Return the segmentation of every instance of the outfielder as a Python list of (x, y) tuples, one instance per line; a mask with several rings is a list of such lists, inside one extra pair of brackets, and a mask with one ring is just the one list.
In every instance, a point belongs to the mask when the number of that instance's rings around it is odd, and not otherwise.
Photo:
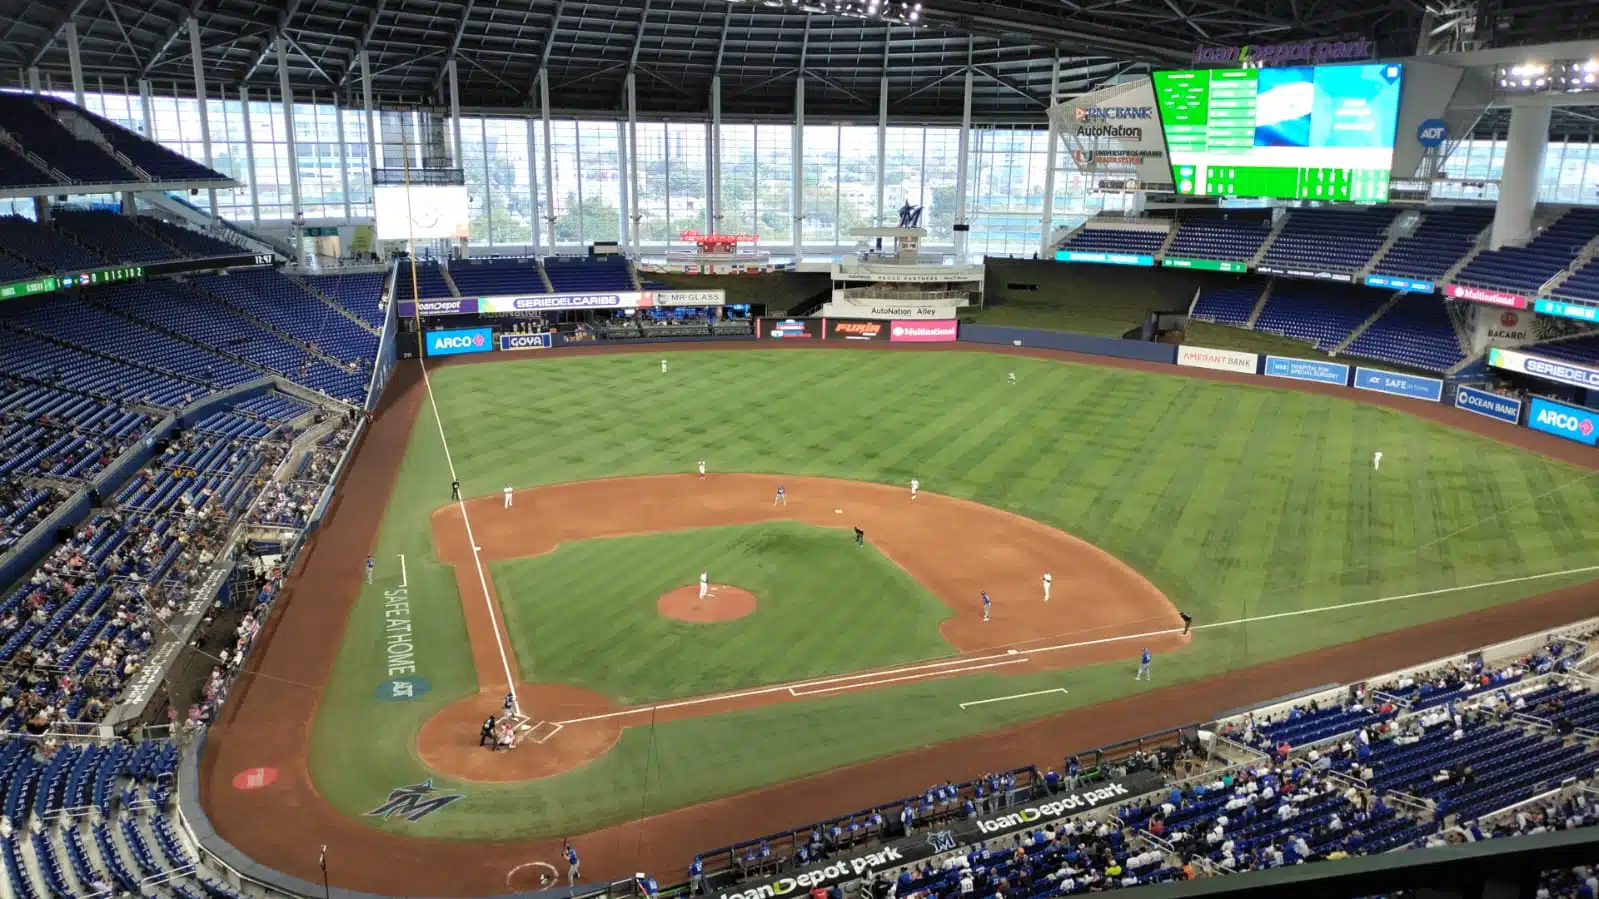
[(910, 483), (910, 488), (911, 498), (914, 500), (917, 496), (919, 489), (919, 480), (913, 478)]
[(1153, 680), (1150, 674), (1151, 656), (1150, 652), (1147, 647), (1142, 650), (1139, 668), (1134, 680), (1146, 681)]
[(709, 592), (708, 575), (708, 571), (702, 571), (699, 580), (698, 598), (702, 600), (706, 598)]
[(369, 555), (366, 560), (365, 566), (366, 570), (366, 581), (369, 585), (373, 583), (374, 562), (371, 556)]
[(1009, 373), (1009, 377), (1008, 379), (1010, 384), (1015, 385), (1017, 381), (1016, 373), (1013, 371)]
[(699, 460), (697, 464), (699, 479), (704, 480), (706, 476), (706, 462), (703, 460)]
[(1373, 456), (1373, 466), (1374, 470), (1380, 470), (1380, 464), (1384, 454), (1380, 451), (1376, 451)]
[(983, 614), (983, 621), (987, 623), (990, 619), (991, 607), (991, 600), (986, 591), (982, 591), (981, 595)]
[(1045, 572), (1042, 579), (1043, 593), (1043, 598), (1045, 602), (1049, 602), (1052, 583), (1052, 576), (1049, 572)]
[(503, 508), (512, 508), (513, 504), (513, 487), (507, 485), (503, 491), (504, 501)]
[(786, 506), (786, 492), (784, 486), (780, 484), (777, 487), (774, 501), (774, 505), (782, 505)]
[(661, 359), (661, 371), (663, 374), (668, 372), (668, 364), (666, 359)]

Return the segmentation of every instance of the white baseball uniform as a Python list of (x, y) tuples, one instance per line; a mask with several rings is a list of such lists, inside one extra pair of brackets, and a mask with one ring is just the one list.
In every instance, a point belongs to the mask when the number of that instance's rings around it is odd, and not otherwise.
[(698, 462), (698, 474), (702, 480), (706, 474), (706, 462), (702, 460)]
[(1009, 372), (1009, 383), (1015, 384), (1017, 380), (1015, 372)]
[(919, 480), (915, 479), (911, 479), (910, 486), (911, 498), (915, 500), (919, 489)]
[(1374, 452), (1373, 463), (1374, 470), (1380, 470), (1380, 463), (1383, 457), (1383, 453), (1380, 451)]
[(668, 365), (667, 360), (663, 359), (661, 361), (661, 369), (662, 373), (666, 373), (668, 369)]
[(1046, 572), (1043, 576), (1042, 584), (1043, 586), (1043, 598), (1045, 602), (1049, 602), (1052, 582), (1052, 578), (1051, 574)]
[(706, 598), (709, 592), (708, 577), (708, 572), (702, 572), (699, 579), (699, 591), (698, 595), (700, 599)]
[(506, 486), (503, 491), (504, 499), (504, 508), (511, 508), (513, 504), (513, 488), (510, 486)]

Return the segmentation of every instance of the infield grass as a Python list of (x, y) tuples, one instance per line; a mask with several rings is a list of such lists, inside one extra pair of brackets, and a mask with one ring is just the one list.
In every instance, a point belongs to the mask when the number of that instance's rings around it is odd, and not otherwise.
[[(1050, 523), (1105, 548), (1138, 569), (1202, 624), (1299, 611), (1314, 613), (1200, 631), (1188, 649), (1156, 658), (1157, 686), (1207, 676), (1592, 580), (1597, 571), (1506, 583), (1324, 613), (1331, 606), (1599, 565), (1599, 480), (1584, 470), (1397, 412), (1331, 397), (982, 353), (909, 354), (822, 350), (740, 351), (539, 359), (438, 369), (432, 383), (465, 494), (609, 476), (685, 472), (702, 457), (716, 470), (809, 474), (901, 484), (917, 476), (925, 489), (975, 500)], [(464, 791), (468, 798), (420, 822), (366, 822), (416, 835), (470, 840), (571, 834), (1108, 699), (1135, 689), (1127, 662), (1013, 677), (991, 674), (892, 686), (626, 730), (614, 751), (581, 769), (524, 785), (464, 785), (436, 776), (436, 787)], [(424, 405), (379, 537), (377, 559), (407, 554), (419, 669), (432, 688), (421, 700), (403, 704), (374, 701), (383, 679), (383, 592), (395, 590), (398, 573), (384, 570), (357, 603), (318, 714), (310, 766), (317, 790), (347, 814), (362, 815), (396, 787), (432, 776), (415, 757), (414, 729), (442, 704), (477, 689), (455, 579), (433, 554), (429, 514), (448, 499), (449, 474), (432, 409)], [(615, 658), (613, 630), (565, 623), (558, 646), (522, 621), (513, 625), (531, 653)], [(664, 695), (679, 690), (671, 658), (616, 674), (612, 689)], [(959, 709), (958, 702), (1056, 687), (1070, 694)], [(605, 591), (616, 573), (600, 565), (586, 584), (577, 565), (562, 590)], [(681, 584), (680, 571), (636, 575)], [(1385, 455), (1380, 473), (1369, 462), (1379, 448)], [(1193, 709), (1195, 720), (1224, 710)]]
[[(782, 521), (769, 524), (698, 529), (563, 544), (547, 555), (494, 563), (491, 571), (524, 681), (571, 684), (597, 691), (625, 706), (951, 656), (955, 651), (939, 634), (939, 623), (953, 614), (946, 605), (872, 547), (858, 548), (849, 531)], [(757, 596), (756, 612), (736, 620), (704, 625), (668, 619), (657, 611), (657, 598), (675, 588), (696, 583), (701, 564), (708, 567), (714, 583), (742, 587)]]

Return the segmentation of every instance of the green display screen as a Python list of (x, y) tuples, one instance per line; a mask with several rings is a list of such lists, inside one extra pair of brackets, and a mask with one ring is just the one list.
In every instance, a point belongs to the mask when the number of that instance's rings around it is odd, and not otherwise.
[(1247, 263), (1240, 261), (1228, 261), (1171, 257), (1167, 257), (1162, 260), (1162, 266), (1167, 267), (1226, 272), (1235, 272), (1242, 273), (1248, 270)]
[(1392, 63), (1358, 65), (1155, 72), (1152, 79), (1178, 194), (1224, 197), (1261, 197), (1367, 203), (1387, 201), (1401, 88), (1402, 65)]
[(6, 284), (0, 284), (0, 300), (12, 299), (52, 292), (58, 289), (59, 283), (57, 278), (52, 275), (31, 280)]

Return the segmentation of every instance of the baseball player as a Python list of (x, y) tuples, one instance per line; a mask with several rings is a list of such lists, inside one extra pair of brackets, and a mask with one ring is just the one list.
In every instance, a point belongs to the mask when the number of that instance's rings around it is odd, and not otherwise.
[(1048, 572), (1044, 572), (1042, 580), (1043, 594), (1043, 598), (1045, 602), (1049, 602), (1052, 583), (1052, 575)]
[(457, 480), (452, 480), (451, 491), (452, 489), (452, 500), (460, 500), (460, 482)]
[(864, 546), (864, 530), (858, 527), (854, 527), (855, 541), (857, 546)]
[(1139, 668), (1134, 680), (1147, 681), (1152, 680), (1150, 673), (1151, 655), (1147, 647), (1142, 650)]
[(661, 359), (661, 371), (664, 375), (668, 370), (668, 363), (666, 359)]
[(1191, 615), (1185, 612), (1179, 612), (1180, 617), (1184, 625), (1182, 635), (1189, 635), (1193, 619)]
[(919, 480), (913, 478), (910, 483), (910, 488), (911, 498), (914, 500), (917, 496), (919, 489)]
[(580, 861), (575, 849), (570, 843), (566, 843), (564, 849), (564, 853), (568, 866), (568, 875), (569, 885), (574, 884), (576, 879), (580, 876)]
[(1015, 385), (1017, 381), (1016, 373), (1013, 371), (1009, 373), (1008, 381), (1011, 385)]
[(1376, 451), (1373, 456), (1373, 466), (1374, 470), (1380, 470), (1380, 464), (1384, 454), (1380, 451)]
[(777, 486), (774, 502), (774, 505), (782, 505), (786, 506), (786, 494), (785, 487), (781, 484)]
[(503, 490), (504, 503), (503, 508), (512, 508), (513, 504), (513, 487), (508, 485)]
[(697, 464), (699, 479), (704, 480), (706, 476), (706, 462), (703, 460), (699, 460)]
[(516, 701), (514, 692), (508, 692), (505, 696), (502, 703), (502, 711), (504, 716), (509, 716), (513, 714), (515, 709)]
[(983, 621), (987, 623), (990, 619), (991, 607), (991, 600), (986, 591), (982, 591), (981, 596), (983, 615)]
[(374, 562), (370, 554), (366, 559), (365, 567), (366, 571), (366, 581), (369, 585), (373, 583)]
[(699, 580), (699, 587), (698, 598), (702, 600), (706, 598), (709, 592), (708, 575), (708, 571), (702, 571)]

